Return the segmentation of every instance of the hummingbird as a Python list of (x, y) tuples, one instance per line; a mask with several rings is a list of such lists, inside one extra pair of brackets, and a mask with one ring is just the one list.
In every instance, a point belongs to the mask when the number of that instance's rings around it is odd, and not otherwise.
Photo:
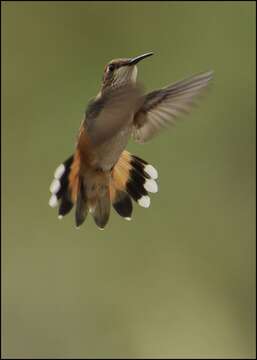
[(75, 223), (78, 228), (90, 212), (98, 229), (104, 229), (109, 220), (111, 207), (122, 217), (127, 220), (131, 220), (133, 208), (133, 201), (145, 208), (150, 207), (150, 200), (149, 193), (156, 193), (158, 189), (157, 179), (158, 173), (154, 166), (138, 156), (130, 154), (126, 149), (130, 137), (138, 143), (144, 143), (150, 140), (159, 133), (162, 128), (174, 123), (176, 119), (190, 110), (192, 106), (208, 86), (213, 76), (212, 71), (200, 73), (172, 84), (145, 94), (141, 85), (137, 81), (138, 63), (154, 54), (149, 52), (133, 58), (123, 58), (112, 60), (105, 66), (101, 87), (96, 97), (89, 102), (78, 133), (74, 153), (57, 167), (50, 188), (51, 196), (49, 202), (50, 207), (58, 207), (58, 215), (60, 219), (71, 211), (74, 205), (75, 211)]

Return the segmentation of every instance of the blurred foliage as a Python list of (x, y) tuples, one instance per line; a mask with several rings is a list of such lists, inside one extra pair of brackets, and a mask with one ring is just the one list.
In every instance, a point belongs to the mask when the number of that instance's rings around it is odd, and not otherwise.
[[(3, 239), (2, 244), (3, 358), (28, 358), (167, 357), (255, 357), (255, 81), (255, 9), (255, 2), (13, 2), (4, 1), (2, 5), (2, 191)], [(55, 211), (48, 207), (49, 187), (55, 167), (72, 153), (77, 132), (88, 100), (98, 92), (104, 66), (111, 58), (135, 56), (152, 50), (156, 54), (139, 65), (139, 78), (149, 91), (200, 71), (215, 70), (215, 80), (211, 91), (187, 119), (144, 146), (130, 142), (128, 149), (153, 164), (159, 171), (160, 192), (152, 197), (152, 206), (146, 210), (135, 206), (132, 222), (127, 222), (113, 213), (105, 231), (98, 231), (90, 217), (79, 231), (75, 230), (73, 213), (60, 222)]]

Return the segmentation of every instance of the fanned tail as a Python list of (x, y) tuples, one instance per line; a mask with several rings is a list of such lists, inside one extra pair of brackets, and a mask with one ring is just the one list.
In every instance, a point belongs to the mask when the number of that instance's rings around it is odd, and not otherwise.
[(78, 151), (57, 167), (54, 175), (54, 179), (50, 187), (50, 190), (52, 194), (48, 204), (52, 207), (58, 206), (58, 214), (60, 219), (70, 212), (75, 204), (75, 223), (78, 228), (86, 219), (88, 212), (90, 212), (97, 226), (101, 229), (105, 227), (109, 219), (111, 203), (117, 213), (122, 217), (128, 220), (131, 220), (133, 209), (132, 199), (146, 209), (150, 206), (150, 198), (149, 193), (156, 193), (159, 189), (156, 181), (158, 174), (156, 169), (138, 156), (132, 155), (128, 151), (123, 151), (118, 161), (110, 172), (106, 172), (99, 170), (85, 169), (82, 176), (80, 169), (80, 157)]

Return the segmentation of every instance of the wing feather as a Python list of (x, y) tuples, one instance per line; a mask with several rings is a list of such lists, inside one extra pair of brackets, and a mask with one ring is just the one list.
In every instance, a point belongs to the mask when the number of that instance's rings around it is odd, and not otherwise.
[(144, 96), (144, 100), (142, 106), (135, 115), (134, 119), (134, 123), (132, 137), (138, 142), (142, 143), (148, 141), (158, 133), (161, 129), (173, 124), (178, 117), (189, 112), (196, 101), (208, 86), (213, 75), (212, 71), (198, 74), (186, 79), (182, 80), (158, 90), (156, 90)]

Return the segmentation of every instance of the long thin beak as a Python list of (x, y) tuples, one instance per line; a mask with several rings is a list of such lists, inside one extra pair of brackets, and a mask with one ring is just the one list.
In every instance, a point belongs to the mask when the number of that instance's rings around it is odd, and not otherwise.
[(137, 64), (140, 61), (148, 57), (153, 55), (153, 52), (149, 52), (149, 53), (144, 54), (136, 57), (129, 60), (128, 64), (131, 65)]

